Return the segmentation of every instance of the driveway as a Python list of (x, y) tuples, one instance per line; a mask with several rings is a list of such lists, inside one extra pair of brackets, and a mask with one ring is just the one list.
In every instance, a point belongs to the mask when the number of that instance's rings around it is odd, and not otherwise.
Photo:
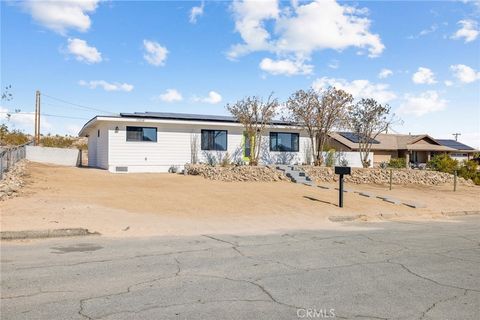
[(341, 230), (292, 231), (287, 233), (264, 235), (208, 235), (188, 237), (164, 237), (113, 239), (97, 236), (16, 243), (2, 242), (1, 319), (298, 319), (319, 318), (366, 319), (477, 319), (480, 306), (480, 216), (471, 216), (444, 222), (372, 222), (345, 224)]

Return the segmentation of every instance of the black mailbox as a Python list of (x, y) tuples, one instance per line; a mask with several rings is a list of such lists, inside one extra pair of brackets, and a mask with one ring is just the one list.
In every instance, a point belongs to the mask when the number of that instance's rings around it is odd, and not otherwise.
[(335, 174), (346, 175), (351, 175), (351, 167), (336, 166), (335, 169)]

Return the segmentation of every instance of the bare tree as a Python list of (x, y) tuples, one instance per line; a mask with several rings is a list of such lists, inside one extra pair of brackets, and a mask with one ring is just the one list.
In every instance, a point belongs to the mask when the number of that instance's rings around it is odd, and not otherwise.
[(352, 95), (340, 89), (331, 87), (321, 93), (321, 99), (317, 113), (318, 129), (316, 139), (317, 137), (317, 147), (316, 162), (321, 165), (324, 161), (322, 156), (322, 152), (331, 133), (334, 129), (342, 128), (345, 125), (347, 112), (350, 107), (353, 100)]
[(370, 167), (370, 162), (368, 158), (374, 140), (381, 132), (385, 131), (395, 120), (395, 116), (390, 114), (391, 107), (387, 104), (383, 105), (371, 98), (367, 99), (362, 99), (350, 107), (348, 118), (348, 125), (350, 129), (358, 138), (359, 151), (362, 164), (364, 168)]
[(264, 134), (266, 126), (270, 124), (276, 114), (276, 110), (278, 106), (278, 100), (274, 98), (273, 99), (271, 94), (265, 103), (261, 98), (255, 96), (251, 97), (247, 97), (238, 101), (234, 105), (227, 104), (226, 109), (244, 126), (247, 137), (246, 137), (250, 142), (250, 158), (249, 165), (258, 165), (258, 160), (260, 156), (262, 141), (262, 135)]
[(194, 133), (192, 133), (190, 137), (191, 158), (191, 164), (197, 164), (198, 162), (198, 135)]
[(299, 90), (293, 93), (287, 101), (286, 106), (290, 114), (289, 113), (288, 119), (305, 129), (309, 137), (311, 146), (311, 151), (312, 155), (316, 155), (316, 134), (318, 130), (318, 119), (316, 115), (320, 101), (318, 94), (315, 90), (311, 89), (307, 91)]
[(310, 139), (311, 147), (315, 165), (321, 165), (324, 160), (322, 154), (330, 133), (336, 128), (340, 127), (344, 124), (346, 113), (353, 99), (351, 95), (342, 90), (331, 87), (322, 92), (311, 89), (307, 91), (301, 90), (296, 91), (288, 100), (287, 107), (290, 113), (290, 119), (306, 131)]

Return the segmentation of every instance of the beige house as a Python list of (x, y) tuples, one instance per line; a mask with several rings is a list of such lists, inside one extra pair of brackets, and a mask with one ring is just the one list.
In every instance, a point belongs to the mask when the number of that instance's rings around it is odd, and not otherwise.
[[(405, 158), (408, 163), (418, 164), (427, 163), (435, 154), (442, 153), (446, 153), (459, 160), (469, 160), (477, 150), (454, 140), (437, 140), (426, 134), (418, 135), (390, 134), (380, 134), (372, 141), (373, 163), (377, 165), (384, 161), (388, 162), (392, 158)], [(358, 151), (358, 137), (354, 134), (350, 132), (334, 132), (330, 136), (329, 146), (339, 151)]]

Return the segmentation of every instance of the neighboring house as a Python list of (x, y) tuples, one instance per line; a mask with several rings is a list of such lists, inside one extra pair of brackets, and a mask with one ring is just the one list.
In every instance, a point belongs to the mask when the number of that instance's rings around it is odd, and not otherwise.
[[(452, 140), (441, 140), (435, 139), (426, 134), (418, 135), (390, 134), (379, 134), (372, 142), (373, 162), (377, 165), (382, 162), (387, 162), (392, 158), (405, 158), (408, 163), (412, 163), (419, 164), (428, 162), (435, 154), (446, 153), (460, 160), (469, 160), (478, 150)], [(336, 150), (347, 151), (358, 151), (358, 137), (354, 134), (350, 132), (335, 132), (330, 135), (329, 145)]]
[[(232, 117), (188, 114), (147, 112), (143, 113), (122, 113), (117, 116), (98, 116), (88, 121), (78, 135), (88, 137), (88, 160), (89, 166), (107, 169), (112, 172), (167, 172), (173, 165), (180, 168), (187, 163), (198, 162), (208, 163), (214, 159), (218, 164), (227, 154), (233, 163), (248, 162), (249, 158), (249, 141), (245, 137), (243, 126)], [(306, 163), (309, 155), (309, 139), (305, 132), (291, 123), (283, 121), (274, 121), (267, 128), (265, 135), (262, 139), (262, 145), (260, 163), (265, 164), (297, 164)], [(337, 164), (345, 158), (351, 166), (361, 167), (359, 154), (354, 152), (337, 153)]]
[(456, 150), (452, 151), (449, 155), (453, 158), (459, 161), (469, 160), (472, 159), (475, 153), (479, 152), (473, 148), (469, 146), (452, 139), (436, 139), (436, 141), (445, 146), (446, 146)]

